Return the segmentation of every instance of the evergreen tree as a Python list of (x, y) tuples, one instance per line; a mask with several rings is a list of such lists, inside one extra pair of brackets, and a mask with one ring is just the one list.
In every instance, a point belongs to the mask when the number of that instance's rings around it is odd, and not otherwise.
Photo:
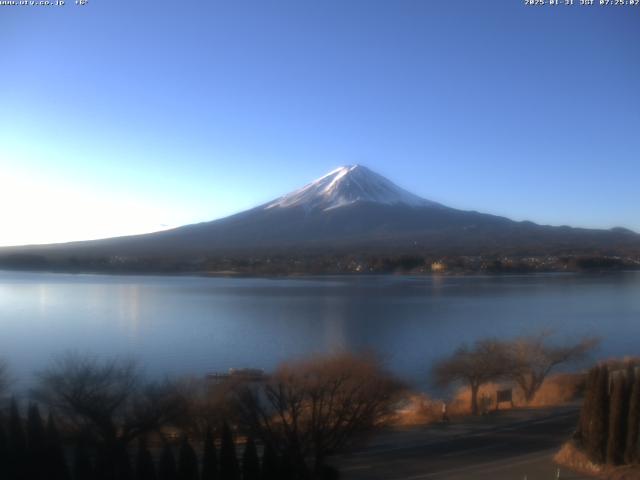
[(260, 480), (260, 464), (255, 443), (251, 437), (248, 437), (246, 443), (242, 459), (242, 480)]
[(4, 418), (0, 418), (0, 473), (7, 475), (10, 473), (7, 469), (9, 456), (8, 455), (8, 439), (5, 431), (4, 424)]
[(186, 435), (182, 439), (179, 451), (178, 462), (178, 472), (180, 480), (198, 480), (198, 461), (197, 456)]
[(609, 401), (609, 381), (608, 368), (604, 365), (599, 368), (598, 377), (594, 394), (591, 418), (589, 423), (588, 434), (586, 445), (586, 450), (589, 457), (594, 463), (600, 464), (604, 463), (607, 444), (607, 431), (609, 415), (608, 403)]
[(27, 424), (27, 449), (29, 478), (35, 480), (46, 479), (48, 474), (47, 455), (47, 445), (44, 425), (38, 408), (36, 404), (31, 404), (28, 409)]
[(626, 443), (625, 447), (624, 462), (628, 464), (634, 463), (640, 461), (640, 394), (640, 375), (636, 375), (633, 384), (630, 395)]
[(156, 470), (153, 458), (147, 446), (145, 438), (139, 438), (136, 460), (136, 480), (157, 480)]
[(8, 456), (7, 469), (9, 478), (17, 480), (26, 480), (29, 472), (27, 470), (27, 443), (19, 411), (18, 405), (14, 397), (11, 402), (8, 429)]
[(266, 444), (263, 452), (261, 474), (261, 480), (279, 480), (279, 466), (278, 457), (276, 453), (271, 444)]
[(218, 463), (216, 449), (211, 428), (209, 427), (206, 431), (203, 449), (202, 469), (201, 474), (201, 480), (218, 480), (219, 476)]
[(240, 480), (240, 474), (233, 437), (230, 429), (226, 421), (223, 425), (222, 434), (222, 440), (220, 454), (220, 476), (221, 480)]
[(292, 457), (291, 450), (287, 449), (281, 454), (279, 461), (279, 471), (278, 480), (293, 480), (296, 478), (295, 473), (294, 461)]
[(116, 480), (133, 480), (133, 474), (130, 457), (127, 449), (125, 444), (119, 442), (116, 447), (115, 456), (115, 462), (114, 475)]
[(49, 413), (46, 429), (46, 462), (48, 470), (48, 475), (47, 480), (69, 480), (70, 476), (60, 436), (58, 431), (52, 414)]
[(613, 381), (613, 388), (610, 401), (609, 418), (608, 439), (606, 460), (608, 464), (618, 465), (622, 463), (625, 449), (624, 444), (626, 440), (626, 434), (625, 430), (626, 424), (625, 404), (626, 390), (626, 383), (623, 375), (618, 375)]
[(324, 464), (320, 468), (319, 478), (323, 480), (337, 480), (341, 477), (338, 469), (334, 467)]
[(94, 472), (90, 456), (83, 441), (79, 441), (76, 445), (74, 452), (73, 475), (74, 480), (94, 480)]
[(35, 450), (37, 453), (41, 453), (46, 447), (46, 434), (44, 425), (37, 404), (31, 404), (28, 409), (27, 424), (27, 438), (28, 450), (31, 451)]
[(165, 444), (159, 460), (158, 477), (159, 480), (178, 480), (178, 476), (175, 458), (171, 448), (169, 444)]
[(96, 456), (94, 469), (95, 480), (115, 480), (115, 468), (114, 453), (104, 445), (100, 443), (96, 450)]
[(599, 370), (598, 366), (591, 368), (588, 374), (585, 385), (585, 392), (584, 401), (581, 410), (577, 433), (577, 437), (581, 443), (583, 447), (586, 445), (586, 440), (589, 435), (589, 426), (591, 418), (593, 414), (594, 401), (595, 393), (597, 389), (597, 382)]

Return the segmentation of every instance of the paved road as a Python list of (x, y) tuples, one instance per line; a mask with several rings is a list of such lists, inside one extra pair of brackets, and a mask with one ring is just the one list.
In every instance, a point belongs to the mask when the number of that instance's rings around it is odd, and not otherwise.
[[(345, 480), (460, 480), (464, 479), (495, 480), (556, 480), (558, 471), (551, 459), (554, 454), (575, 428), (578, 416), (577, 407), (537, 411), (519, 411), (496, 415), (488, 419), (444, 426), (388, 432), (365, 449), (336, 458), (334, 463), (339, 467)], [(577, 480), (585, 477), (560, 469), (560, 478)]]

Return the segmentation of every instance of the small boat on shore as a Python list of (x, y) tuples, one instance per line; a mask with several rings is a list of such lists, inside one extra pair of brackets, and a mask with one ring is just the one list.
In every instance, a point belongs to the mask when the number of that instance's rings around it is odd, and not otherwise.
[(266, 380), (267, 376), (263, 369), (249, 368), (231, 368), (226, 372), (211, 372), (206, 375), (206, 379), (218, 382), (234, 380), (249, 382), (258, 382)]

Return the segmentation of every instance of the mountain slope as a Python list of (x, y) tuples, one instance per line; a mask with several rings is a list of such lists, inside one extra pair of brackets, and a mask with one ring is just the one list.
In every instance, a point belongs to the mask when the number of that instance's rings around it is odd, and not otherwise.
[(280, 255), (375, 253), (390, 254), (418, 253), (429, 255), (544, 255), (574, 253), (583, 254), (640, 254), (640, 236), (625, 229), (601, 230), (542, 226), (527, 222), (516, 222), (503, 217), (455, 209), (418, 197), (365, 167), (355, 165), (337, 169), (297, 190), (258, 207), (221, 219), (150, 234), (65, 244), (8, 248), (0, 249), (0, 260), (19, 255), (35, 255), (57, 260), (68, 258), (82, 259), (102, 257), (135, 258), (179, 257), (185, 259), (230, 255), (245, 257)]

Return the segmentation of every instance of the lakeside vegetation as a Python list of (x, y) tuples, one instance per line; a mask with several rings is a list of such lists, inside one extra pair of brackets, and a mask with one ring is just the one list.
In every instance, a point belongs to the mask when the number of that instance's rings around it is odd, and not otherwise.
[[(37, 375), (35, 386), (29, 393), (27, 401), (7, 400), (7, 408), (0, 420), (0, 465), (4, 465), (9, 480), (23, 480), (53, 478), (62, 480), (195, 479), (245, 480), (278, 478), (283, 480), (330, 479), (339, 475), (327, 459), (362, 442), (382, 427), (406, 423), (406, 410), (415, 405), (416, 392), (389, 372), (376, 355), (342, 353), (287, 362), (263, 378), (230, 375), (223, 381), (199, 378), (156, 381), (146, 380), (135, 362), (121, 359), (102, 361), (73, 353), (61, 357)], [(564, 377), (546, 378), (557, 365), (583, 360), (596, 343), (594, 339), (583, 339), (571, 344), (555, 344), (547, 334), (510, 340), (483, 339), (472, 346), (462, 346), (433, 367), (438, 381), (469, 388), (444, 401), (453, 406), (452, 415), (487, 413), (478, 407), (478, 392), (493, 396), (499, 379), (520, 393), (515, 398), (519, 405), (535, 405), (536, 394)], [(427, 423), (443, 420), (437, 416), (443, 401), (432, 400), (430, 416), (420, 418)], [(0, 376), (4, 397), (10, 396), (8, 368), (3, 364)], [(575, 376), (561, 380), (565, 392), (580, 393)], [(503, 364), (498, 370), (493, 362), (498, 360)], [(489, 372), (478, 377), (478, 369)]]
[[(200, 479), (247, 480), (337, 479), (337, 471), (326, 464), (326, 457), (331, 453), (344, 450), (355, 441), (386, 422), (406, 388), (386, 370), (375, 356), (356, 356), (345, 353), (282, 365), (263, 381), (253, 382), (240, 377), (232, 377), (223, 382), (200, 379), (154, 382), (145, 380), (135, 363), (127, 360), (102, 361), (73, 354), (62, 357), (37, 375), (36, 387), (32, 390), (26, 414), (15, 399), (11, 400), (5, 416), (0, 420), (0, 468), (9, 480), (54, 479), (119, 480), (131, 479), (192, 480)], [(39, 408), (48, 410), (47, 426), (43, 423)]]
[(449, 357), (436, 363), (433, 368), (433, 376), (437, 384), (445, 387), (458, 382), (466, 385), (470, 394), (470, 413), (477, 416), (481, 410), (479, 394), (480, 388), (490, 382), (507, 380), (518, 387), (526, 404), (531, 403), (549, 374), (560, 365), (583, 360), (598, 345), (598, 338), (585, 338), (572, 343), (557, 345), (550, 342), (550, 335), (546, 333), (509, 340), (487, 339), (477, 341), (472, 346), (462, 345)]

